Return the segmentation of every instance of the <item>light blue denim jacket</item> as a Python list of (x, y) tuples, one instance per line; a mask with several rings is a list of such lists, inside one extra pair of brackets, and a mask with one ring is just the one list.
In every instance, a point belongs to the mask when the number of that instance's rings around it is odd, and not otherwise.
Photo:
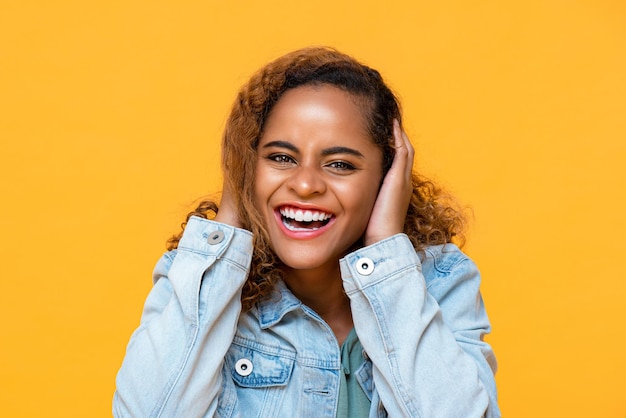
[[(116, 381), (117, 387), (113, 402), (113, 412), (115, 417), (335, 417), (340, 379), (340, 349), (331, 328), (312, 310), (300, 302), (281, 281), (271, 298), (245, 313), (241, 313), (240, 294), (249, 270), (252, 248), (252, 235), (247, 231), (200, 218), (191, 218), (177, 249), (165, 254), (155, 267), (153, 288), (146, 301), (140, 325), (133, 334)], [(349, 254), (340, 261), (344, 288), (350, 300), (355, 329), (363, 347), (366, 361), (357, 372), (357, 379), (372, 402), (369, 417), (499, 417), (494, 376), (496, 361), (490, 346), (481, 339), (491, 328), (479, 292), (480, 276), (474, 264), (452, 244), (429, 247), (419, 256), (405, 235), (399, 234)]]

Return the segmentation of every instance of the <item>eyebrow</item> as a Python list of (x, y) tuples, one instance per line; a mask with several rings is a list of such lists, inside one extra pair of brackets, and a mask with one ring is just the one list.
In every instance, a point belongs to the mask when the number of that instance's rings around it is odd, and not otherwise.
[(326, 156), (336, 154), (347, 154), (355, 156), (360, 158), (364, 158), (363, 154), (357, 150), (351, 148), (340, 146), (336, 146), (334, 147), (328, 148), (323, 150), (322, 152), (322, 156)]
[[(348, 147), (340, 146), (335, 146), (322, 150), (321, 155), (326, 156), (337, 154), (347, 154), (355, 156), (360, 158), (364, 158), (363, 154), (357, 150)], [(298, 148), (291, 143), (286, 141), (273, 141), (264, 145), (263, 148), (268, 148), (275, 147), (284, 148), (289, 150), (295, 153), (299, 152)]]
[(263, 148), (273, 148), (271, 147), (285, 148), (293, 152), (299, 152), (298, 148), (296, 147), (292, 144), (286, 141), (271, 141), (263, 146)]

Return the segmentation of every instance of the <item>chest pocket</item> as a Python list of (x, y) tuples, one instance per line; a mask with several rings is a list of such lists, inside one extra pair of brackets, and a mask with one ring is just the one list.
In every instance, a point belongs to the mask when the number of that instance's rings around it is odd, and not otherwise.
[(296, 352), (266, 345), (237, 336), (236, 335), (225, 357), (222, 371), (223, 381), (222, 389), (219, 396), (217, 412), (217, 417), (245, 417), (274, 418), (282, 416), (280, 411), (284, 411), (283, 404), (290, 379), (294, 368)]
[(236, 338), (229, 350), (226, 357), (226, 367), (230, 372), (233, 380), (239, 387), (246, 388), (260, 388), (286, 385), (289, 380), (294, 366), (295, 358), (295, 353), (293, 352), (274, 347), (268, 347), (252, 341)]

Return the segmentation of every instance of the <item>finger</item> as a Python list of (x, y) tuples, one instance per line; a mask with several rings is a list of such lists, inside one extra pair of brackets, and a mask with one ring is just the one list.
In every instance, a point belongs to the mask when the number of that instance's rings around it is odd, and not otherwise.
[(410, 178), (412, 174), (412, 170), (414, 154), (414, 149), (408, 137), (402, 128), (401, 128), (398, 120), (394, 118), (394, 140), (396, 149), (396, 153), (393, 164), (399, 163), (402, 167), (398, 167), (404, 174), (406, 179), (406, 177)]
[(396, 149), (402, 148), (405, 144), (404, 138), (403, 137), (403, 133), (398, 120), (394, 118), (393, 122), (394, 144)]
[(407, 151), (405, 141), (402, 130), (397, 119), (394, 119), (393, 132), (394, 130), (394, 143), (395, 153), (394, 160), (392, 166), (402, 165), (406, 160)]
[(402, 129), (401, 129), (403, 141), (411, 158), (413, 157), (414, 149), (410, 140), (408, 136), (404, 130)]

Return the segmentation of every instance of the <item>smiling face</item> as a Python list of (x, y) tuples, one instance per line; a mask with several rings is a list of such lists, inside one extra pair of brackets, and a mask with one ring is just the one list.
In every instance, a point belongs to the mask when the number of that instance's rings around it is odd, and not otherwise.
[(286, 91), (273, 108), (265, 123), (264, 130), (257, 147), (258, 158), (255, 181), (255, 202), (267, 228), (273, 250), (287, 267), (297, 270), (338, 270), (338, 261), (364, 233), (382, 180), (382, 154), (367, 132), (364, 116), (356, 98), (338, 88), (328, 85), (316, 86), (302, 86)]

